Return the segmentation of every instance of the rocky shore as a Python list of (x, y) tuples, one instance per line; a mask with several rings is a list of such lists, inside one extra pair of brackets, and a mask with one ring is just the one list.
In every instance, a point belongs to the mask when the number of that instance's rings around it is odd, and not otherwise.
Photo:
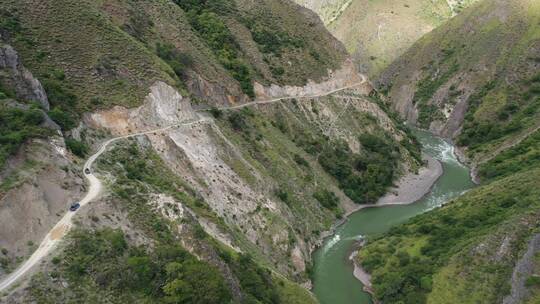
[(390, 189), (386, 195), (380, 198), (374, 207), (378, 206), (391, 205), (410, 204), (417, 201), (429, 193), (433, 185), (443, 173), (443, 169), (441, 163), (437, 160), (430, 156), (424, 155), (424, 160), (427, 162), (427, 166), (423, 167), (419, 170), (418, 174), (410, 173), (404, 176), (398, 181), (397, 186)]

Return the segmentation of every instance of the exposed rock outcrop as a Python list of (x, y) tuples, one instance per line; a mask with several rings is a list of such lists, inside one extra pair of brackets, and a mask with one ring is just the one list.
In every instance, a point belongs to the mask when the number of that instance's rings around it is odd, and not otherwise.
[(511, 293), (503, 299), (503, 304), (518, 304), (523, 302), (530, 293), (525, 284), (526, 279), (530, 277), (533, 273), (534, 267), (534, 260), (535, 256), (540, 250), (540, 233), (533, 236), (528, 245), (525, 254), (517, 262), (512, 275), (511, 282)]
[(14, 88), (18, 99), (29, 101), (38, 101), (45, 110), (49, 110), (49, 104), (47, 96), (41, 84), (37, 79), (33, 77), (32, 73), (23, 66), (16, 51), (11, 46), (0, 44), (0, 83)]
[(156, 82), (150, 89), (151, 92), (147, 96), (143, 105), (137, 108), (129, 109), (119, 106), (117, 106), (110, 110), (96, 112), (86, 116), (85, 121), (92, 127), (102, 127), (106, 128), (116, 135), (122, 135), (138, 131), (142, 131), (179, 123), (197, 119), (196, 113), (191, 107), (190, 100), (185, 98), (173, 88), (164, 82)]

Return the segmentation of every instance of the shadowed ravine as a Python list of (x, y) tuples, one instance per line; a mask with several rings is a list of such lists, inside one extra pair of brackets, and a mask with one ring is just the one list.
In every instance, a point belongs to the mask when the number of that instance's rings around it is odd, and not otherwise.
[(468, 168), (459, 163), (454, 154), (454, 147), (449, 143), (427, 132), (421, 131), (415, 131), (416, 135), (422, 144), (424, 152), (432, 156), (442, 162), (444, 172), (432, 188), (431, 192), (421, 199), (410, 205), (392, 206), (364, 209), (351, 215), (345, 223), (337, 228), (334, 235), (325, 240), (324, 245), (314, 253), (314, 292), (321, 304), (352, 304), (371, 303), (369, 294), (363, 291), (362, 285), (353, 275), (353, 265), (349, 259), (355, 240), (363, 236), (373, 236), (383, 233), (393, 226), (399, 224), (416, 215), (437, 207), (473, 187)]

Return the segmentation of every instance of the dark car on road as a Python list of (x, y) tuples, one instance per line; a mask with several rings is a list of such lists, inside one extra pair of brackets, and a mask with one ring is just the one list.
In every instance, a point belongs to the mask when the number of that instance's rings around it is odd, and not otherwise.
[(77, 211), (75, 210), (79, 209), (80, 205), (80, 203), (73, 203), (72, 205), (71, 203), (69, 210), (72, 211)]
[(86, 168), (84, 171), (85, 174), (90, 174), (91, 172), (89, 168)]

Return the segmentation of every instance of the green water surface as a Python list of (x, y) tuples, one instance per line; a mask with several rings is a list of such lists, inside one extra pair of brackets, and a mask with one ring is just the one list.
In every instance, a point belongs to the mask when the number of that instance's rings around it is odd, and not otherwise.
[(351, 215), (348, 221), (336, 229), (335, 234), (325, 240), (324, 245), (313, 254), (314, 263), (313, 291), (321, 304), (354, 304), (371, 303), (370, 296), (362, 290), (362, 284), (353, 277), (353, 265), (349, 259), (355, 240), (365, 236), (371, 236), (383, 233), (393, 226), (401, 223), (414, 216), (439, 206), (469, 189), (474, 185), (470, 179), (468, 168), (459, 163), (454, 154), (454, 147), (448, 142), (425, 131), (414, 131), (416, 135), (422, 144), (424, 153), (428, 154), (442, 162), (444, 172), (433, 187), (430, 193), (415, 203), (408, 205), (363, 209)]

